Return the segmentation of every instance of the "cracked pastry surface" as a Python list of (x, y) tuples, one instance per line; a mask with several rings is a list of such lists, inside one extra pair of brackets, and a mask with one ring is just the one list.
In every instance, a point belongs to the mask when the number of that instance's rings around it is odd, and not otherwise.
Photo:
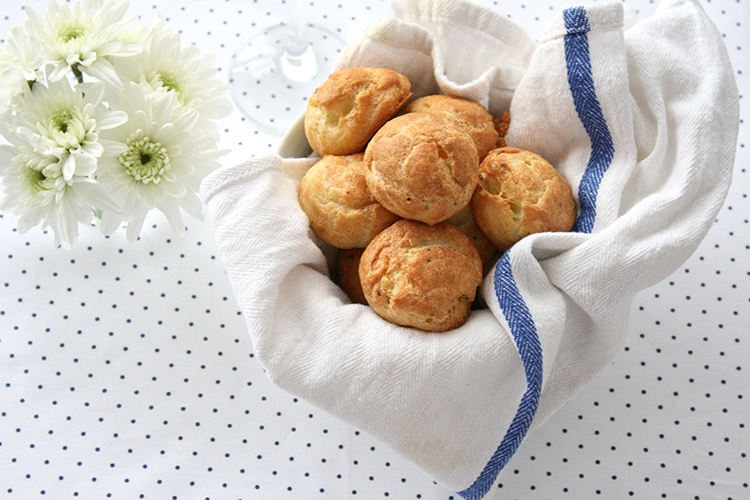
[(430, 224), (442, 222), (459, 211), (468, 204), (478, 180), (479, 162), (476, 145), (469, 135), (446, 118), (429, 113), (415, 112), (401, 115), (389, 121), (376, 133), (365, 150), (366, 181), (374, 197), (390, 211), (402, 217)]
[(577, 210), (570, 185), (560, 172), (542, 157), (534, 153), (510, 147), (505, 147), (491, 151), (481, 164), (478, 184), (470, 202), (470, 209), (478, 226), (500, 251), (504, 251), (525, 236), (535, 233), (553, 231), (570, 231), (574, 224)]
[(487, 153), (498, 146), (499, 133), (495, 126), (492, 115), (479, 103), (463, 98), (441, 94), (418, 97), (406, 107), (405, 112), (423, 112), (440, 115), (452, 120), (461, 128), (469, 134), (476, 144), (480, 161), (485, 157)]
[(380, 231), (400, 218), (376, 201), (367, 187), (362, 152), (353, 155), (337, 156), (331, 155), (325, 156), (315, 163), (304, 175), (299, 185), (298, 202), (310, 221), (310, 226), (317, 236), (327, 243), (339, 249), (364, 248)]
[(408, 79), (397, 71), (385, 68), (362, 68), (358, 67), (345, 69), (332, 73), (309, 98), (304, 117), (305, 134), (312, 149), (321, 156), (328, 155), (345, 155), (361, 152), (369, 140), (381, 126), (401, 109), (411, 96), (411, 85)]
[(472, 303), (483, 276), (481, 259), (473, 243), (460, 229), (446, 221), (432, 226), (416, 221), (403, 219), (390, 226), (376, 237), (364, 251), (359, 264), (359, 274), (364, 295), (371, 308), (383, 318), (398, 325), (414, 327), (425, 331), (440, 332), (456, 328), (465, 322), (470, 313)]

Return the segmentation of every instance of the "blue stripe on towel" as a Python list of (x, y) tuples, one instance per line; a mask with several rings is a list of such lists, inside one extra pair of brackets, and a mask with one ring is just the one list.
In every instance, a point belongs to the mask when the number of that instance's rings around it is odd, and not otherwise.
[(563, 13), (567, 34), (564, 39), (565, 54), (569, 86), (578, 116), (591, 141), (591, 153), (587, 167), (582, 177), (578, 191), (579, 204), (581, 210), (574, 227), (574, 231), (588, 233), (592, 232), (596, 216), (596, 204), (600, 183), (612, 161), (614, 153), (614, 145), (594, 87), (588, 39), (590, 25), (584, 7), (568, 8)]
[(492, 486), (499, 473), (520, 446), (532, 422), (537, 410), (541, 393), (543, 374), (543, 359), (541, 345), (532, 316), (518, 288), (512, 273), (509, 249), (503, 256), (495, 268), (494, 283), (499, 305), (507, 322), (519, 352), (527, 381), (527, 389), (523, 395), (516, 414), (500, 444), (480, 475), (470, 487), (458, 493), (467, 500), (482, 499)]
[[(520, 356), (527, 382), (527, 386), (516, 413), (502, 441), (474, 483), (469, 488), (457, 493), (467, 500), (479, 500), (487, 494), (501, 471), (517, 450), (529, 430), (539, 405), (543, 379), (543, 362), (542, 347), (532, 315), (517, 286), (510, 262), (511, 249), (505, 253), (495, 268), (494, 283), (499, 306), (507, 322)], [(578, 195), (581, 210), (573, 230), (589, 233), (593, 230), (596, 214), (596, 202), (600, 183), (614, 156), (613, 142), (594, 88), (588, 41), (590, 27), (585, 9), (578, 7), (565, 10), (563, 14), (566, 28), (564, 43), (568, 80), (577, 114), (591, 140), (592, 150), (586, 170), (581, 180)]]

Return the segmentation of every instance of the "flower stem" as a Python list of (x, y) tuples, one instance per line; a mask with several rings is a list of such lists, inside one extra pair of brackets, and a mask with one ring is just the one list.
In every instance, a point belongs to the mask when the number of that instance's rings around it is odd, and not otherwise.
[(76, 79), (79, 84), (83, 83), (83, 75), (81, 71), (79, 69), (77, 64), (76, 64), (72, 66), (71, 65), (71, 69), (73, 73), (73, 74), (76, 78)]

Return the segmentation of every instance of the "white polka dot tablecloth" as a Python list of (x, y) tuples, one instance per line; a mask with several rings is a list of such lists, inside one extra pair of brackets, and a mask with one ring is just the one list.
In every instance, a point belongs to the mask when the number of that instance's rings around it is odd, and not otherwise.
[[(460, 499), (374, 438), (273, 386), (258, 363), (206, 222), (188, 219), (186, 236), (176, 237), (163, 215), (149, 215), (137, 242), (129, 244), (122, 229), (105, 239), (96, 227), (83, 228), (74, 249), (55, 248), (52, 232), (34, 228), (20, 235), (14, 214), (0, 214), (0, 498), (294, 499), (331, 498)], [(497, 499), (626, 499), (750, 499), (750, 215), (749, 131), (744, 97), (750, 89), (750, 3), (746, 0), (710, 0), (702, 3), (724, 37), (740, 90), (741, 120), (734, 179), (727, 199), (707, 237), (692, 257), (671, 276), (635, 297), (626, 345), (612, 366), (527, 439), (504, 470), (495, 494)], [(157, 13), (189, 43), (214, 56), (220, 78), (226, 80), (234, 50), (256, 29), (284, 21), (290, 3), (282, 0), (164, 1), (131, 0), (129, 11), (149, 23)], [(347, 2), (314, 0), (308, 18), (349, 41), (392, 12), (386, 0)], [(219, 122), (226, 164), (276, 149), (280, 136), (264, 131), (237, 110)], [(483, 1), (479, 2), (522, 24), (538, 39), (549, 17), (578, 2)], [(3, 34), (26, 18), (23, 2), (5, 2), (0, 27)], [(626, 1), (641, 17), (652, 14), (655, 1)], [(297, 116), (305, 105), (303, 100), (287, 104), (289, 115)], [(46, 11), (46, 1), (28, 2), (38, 12)]]

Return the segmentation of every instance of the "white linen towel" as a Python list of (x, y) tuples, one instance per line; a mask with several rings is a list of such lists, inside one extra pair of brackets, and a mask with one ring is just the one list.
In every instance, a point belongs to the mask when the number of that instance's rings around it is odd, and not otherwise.
[(542, 154), (569, 179), (581, 210), (573, 232), (530, 235), (506, 252), (479, 288), (489, 308), (473, 312), (464, 326), (446, 333), (430, 334), (386, 323), (367, 307), (351, 303), (329, 278), (326, 256), (297, 202), (297, 182), (315, 159), (262, 155), (240, 165), (223, 167), (204, 180), (202, 191), (218, 247), (260, 361), (275, 384), (375, 436), (466, 499), (484, 498), (525, 437), (603, 370), (623, 348), (633, 295), (674, 272), (695, 250), (722, 205), (731, 179), (739, 120), (737, 88), (721, 35), (695, 0), (664, 0), (651, 18), (629, 23), (621, 2), (567, 9), (549, 21), (544, 38), (536, 43), (518, 25), (499, 14), (467, 2), (450, 0), (395, 0), (395, 15), (346, 48), (337, 66), (385, 66), (401, 71), (412, 80), (415, 96), (440, 92), (468, 97), (486, 105), (493, 114), (511, 110), (508, 144)]

